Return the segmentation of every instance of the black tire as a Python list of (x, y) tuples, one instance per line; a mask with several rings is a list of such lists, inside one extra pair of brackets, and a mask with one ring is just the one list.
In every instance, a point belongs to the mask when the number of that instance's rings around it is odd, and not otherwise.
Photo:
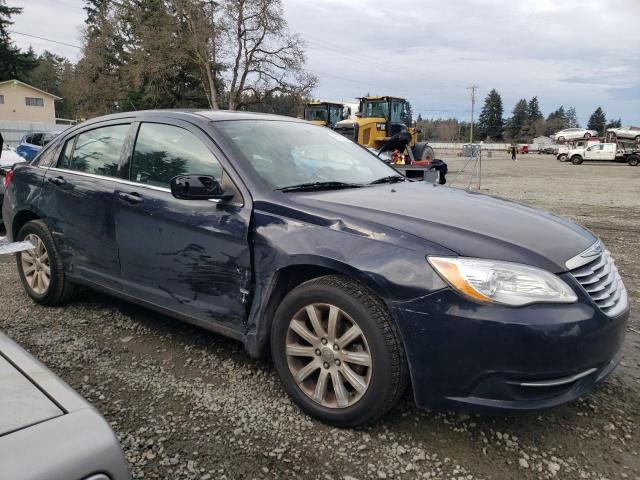
[(561, 136), (562, 137), (558, 137), (557, 141), (559, 142), (563, 142), (565, 141), (565, 137)]
[(639, 135), (634, 138), (634, 139), (636, 143), (640, 143), (640, 135)]
[(433, 161), (435, 158), (435, 154), (433, 148), (425, 142), (420, 142), (412, 147), (414, 159), (417, 161)]
[(37, 293), (29, 284), (27, 280), (23, 269), (22, 252), (16, 254), (17, 269), (24, 288), (27, 294), (38, 304), (49, 306), (55, 306), (63, 304), (70, 300), (76, 292), (76, 286), (67, 279), (63, 269), (62, 259), (58, 252), (51, 234), (45, 223), (41, 220), (34, 220), (25, 224), (20, 230), (17, 236), (17, 241), (22, 241), (29, 235), (34, 235), (40, 239), (44, 245), (48, 258), (50, 273), (50, 278), (48, 288), (42, 293)]
[(635, 155), (631, 155), (628, 159), (628, 164), (631, 166), (637, 166), (640, 162), (640, 157)]
[[(341, 276), (325, 276), (307, 282), (293, 289), (284, 299), (276, 311), (271, 334), (271, 348), (274, 364), (286, 390), (295, 402), (308, 414), (326, 423), (339, 427), (352, 427), (373, 422), (389, 411), (403, 395), (408, 381), (408, 371), (403, 344), (394, 322), (382, 301), (363, 285)], [(371, 358), (372, 369), (368, 387), (359, 399), (352, 405), (340, 408), (327, 407), (309, 397), (296, 382), (289, 367), (286, 351), (286, 341), (290, 323), (297, 312), (311, 304), (327, 304), (334, 305), (348, 314), (362, 331), (366, 340)]]
[(561, 154), (556, 158), (561, 162), (566, 162), (568, 159), (568, 155), (566, 154)]
[(579, 165), (583, 163), (583, 159), (581, 156), (577, 155), (576, 155), (571, 158), (572, 165)]
[(589, 139), (591, 136), (592, 135), (588, 132), (587, 131), (584, 135), (584, 139)]

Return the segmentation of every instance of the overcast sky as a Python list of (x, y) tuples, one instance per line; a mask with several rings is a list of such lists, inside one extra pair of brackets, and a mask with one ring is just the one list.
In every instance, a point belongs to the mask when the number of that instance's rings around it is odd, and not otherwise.
[[(640, 125), (640, 0), (460, 0), (395, 0), (391, 2), (376, 0), (283, 0), (286, 17), (292, 31), (300, 33), (307, 42), (308, 69), (320, 78), (314, 97), (351, 101), (367, 93), (401, 95), (410, 100), (415, 112), (427, 117), (455, 117), (466, 119), (470, 117), (470, 85), (478, 85), (478, 111), (490, 89), (495, 88), (503, 97), (506, 118), (518, 99), (538, 96), (544, 115), (560, 106), (575, 106), (582, 125), (598, 105), (603, 107), (608, 119), (622, 118), (623, 124)], [(7, 0), (8, 5), (24, 7), (23, 14), (15, 18), (13, 30), (80, 46), (80, 28), (85, 17), (82, 0)], [(76, 60), (80, 51), (75, 48), (14, 34), (15, 43), (24, 49), (30, 45), (38, 52), (47, 49)]]

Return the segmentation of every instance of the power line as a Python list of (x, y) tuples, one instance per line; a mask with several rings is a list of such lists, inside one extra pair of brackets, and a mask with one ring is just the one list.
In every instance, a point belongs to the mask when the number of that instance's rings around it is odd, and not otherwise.
[(16, 31), (10, 30), (8, 30), (8, 32), (14, 34), (42, 40), (49, 42), (67, 46), (79, 49), (80, 49), (84, 48), (80, 46), (67, 43), (54, 40), (47, 38), (34, 35)]
[(59, 0), (48, 0), (50, 1), (61, 5), (80, 10), (84, 10), (84, 8), (76, 5), (72, 5), (61, 1)]

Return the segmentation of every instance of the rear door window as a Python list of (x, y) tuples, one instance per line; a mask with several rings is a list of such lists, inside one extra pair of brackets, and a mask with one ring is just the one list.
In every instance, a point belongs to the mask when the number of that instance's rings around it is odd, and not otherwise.
[(185, 129), (171, 125), (152, 123), (141, 123), (133, 153), (130, 179), (135, 182), (161, 187), (169, 187), (172, 177), (183, 174), (192, 174), (211, 175), (221, 182), (223, 171), (222, 167), (214, 155), (197, 136)]
[(98, 128), (81, 133), (75, 138), (75, 145), (70, 156), (69, 144), (72, 140), (68, 141), (61, 158), (62, 168), (109, 177), (116, 177), (120, 161), (121, 154), (129, 129), (129, 124), (114, 125)]

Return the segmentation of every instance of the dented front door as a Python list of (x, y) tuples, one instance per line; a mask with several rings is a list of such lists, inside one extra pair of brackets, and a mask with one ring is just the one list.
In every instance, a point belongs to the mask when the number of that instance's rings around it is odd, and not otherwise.
[(124, 292), (167, 309), (206, 321), (221, 323), (231, 328), (240, 330), (245, 317), (245, 309), (251, 277), (251, 260), (248, 241), (250, 214), (247, 208), (236, 205), (219, 205), (210, 201), (188, 201), (175, 199), (169, 191), (132, 185), (116, 193), (116, 232), (120, 253), (121, 273)]
[[(248, 240), (248, 233), (251, 211), (220, 162), (222, 156), (207, 136), (200, 130), (184, 122), (170, 120), (161, 122), (150, 121), (139, 123), (126, 167), (127, 179), (121, 183), (115, 193), (114, 207), (115, 227), (120, 260), (121, 281), (124, 292), (139, 299), (204, 322), (214, 323), (240, 332), (244, 320), (251, 279), (251, 258)], [(170, 191), (170, 181), (174, 176), (187, 173), (212, 175), (237, 193), (232, 200), (224, 203), (206, 200), (183, 200), (175, 198)]]

